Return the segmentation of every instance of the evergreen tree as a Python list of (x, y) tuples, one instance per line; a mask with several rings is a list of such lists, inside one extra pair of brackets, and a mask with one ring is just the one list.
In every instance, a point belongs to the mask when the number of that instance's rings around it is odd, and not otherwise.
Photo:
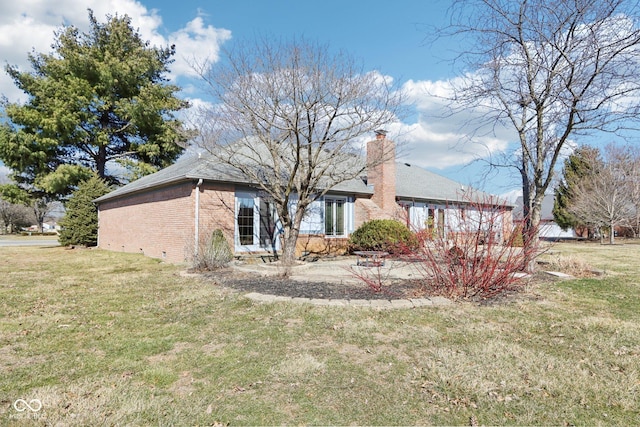
[[(173, 114), (188, 105), (174, 95), (180, 88), (169, 84), (164, 76), (176, 48), (157, 48), (144, 41), (132, 27), (129, 16), (108, 16), (108, 22), (100, 24), (89, 10), (90, 32), (81, 34), (74, 26), (63, 27), (56, 35), (53, 54), (29, 54), (32, 71), (24, 72), (13, 66), (7, 66), (6, 70), (17, 86), (29, 96), (26, 103), (11, 103), (5, 100), (2, 106), (8, 119), (0, 128), (0, 159), (15, 172), (12, 177), (17, 184), (31, 192), (45, 193), (65, 197), (81, 182), (94, 172), (111, 183), (119, 183), (120, 179), (113, 171), (124, 167), (148, 173), (173, 163), (184, 149), (179, 145), (187, 139), (181, 125)], [(119, 168), (113, 168), (116, 162), (123, 162)]]
[(585, 146), (581, 146), (565, 160), (560, 183), (555, 190), (555, 195), (553, 211), (554, 220), (562, 229), (566, 230), (570, 228), (579, 228), (585, 226), (570, 212), (569, 208), (575, 195), (574, 190), (583, 180), (591, 175), (593, 168), (602, 162), (600, 152), (597, 148)]
[(93, 201), (97, 198), (107, 193), (109, 189), (104, 180), (96, 175), (92, 175), (88, 180), (81, 182), (77, 189), (71, 196), (66, 204), (66, 214), (60, 222), (62, 229), (60, 233), (59, 240), (61, 245), (79, 245), (94, 246), (97, 244), (98, 218), (97, 208)]

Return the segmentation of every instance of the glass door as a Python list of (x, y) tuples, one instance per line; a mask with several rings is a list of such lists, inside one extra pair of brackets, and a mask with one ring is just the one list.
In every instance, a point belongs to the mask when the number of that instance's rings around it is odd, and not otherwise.
[(236, 195), (236, 215), (235, 250), (243, 252), (252, 251), (269, 251), (273, 252), (279, 249), (279, 243), (277, 237), (277, 217), (274, 203), (259, 197), (251, 193), (244, 193), (238, 192)]

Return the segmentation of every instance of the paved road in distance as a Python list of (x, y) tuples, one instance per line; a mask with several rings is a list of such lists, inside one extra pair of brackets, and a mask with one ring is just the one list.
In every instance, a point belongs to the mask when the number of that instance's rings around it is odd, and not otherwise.
[(38, 240), (26, 239), (6, 240), (0, 239), (0, 247), (6, 247), (29, 246), (59, 246), (58, 240), (50, 240), (40, 239)]

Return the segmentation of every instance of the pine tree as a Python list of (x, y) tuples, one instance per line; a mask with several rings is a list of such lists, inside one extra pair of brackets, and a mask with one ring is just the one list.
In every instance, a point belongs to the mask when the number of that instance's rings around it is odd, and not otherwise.
[(596, 148), (585, 146), (581, 146), (565, 160), (560, 184), (556, 187), (553, 211), (554, 221), (563, 229), (578, 228), (584, 225), (568, 210), (574, 197), (574, 188), (591, 173), (592, 168), (601, 162), (600, 151)]
[(98, 220), (97, 208), (93, 201), (97, 198), (107, 193), (109, 188), (104, 181), (96, 175), (93, 176), (79, 185), (77, 189), (66, 203), (66, 214), (60, 222), (62, 229), (60, 233), (59, 240), (60, 244), (65, 246), (70, 245), (79, 245), (94, 246), (97, 244)]
[[(81, 34), (74, 26), (63, 27), (57, 34), (52, 54), (32, 54), (28, 57), (33, 71), (24, 71), (9, 65), (5, 69), (16, 85), (29, 96), (26, 103), (12, 103), (4, 100), (1, 104), (8, 120), (0, 124), (0, 160), (14, 171), (12, 179), (25, 190), (65, 197), (82, 181), (94, 173), (114, 184), (122, 183), (121, 168), (129, 168), (135, 175), (142, 171), (149, 173), (173, 163), (182, 152), (187, 135), (174, 114), (188, 105), (175, 96), (180, 88), (169, 83), (165, 75), (175, 53), (174, 46), (163, 48), (151, 46), (132, 28), (129, 16), (108, 17), (107, 23), (100, 23), (89, 10), (90, 32)], [(121, 162), (121, 167), (112, 167)]]

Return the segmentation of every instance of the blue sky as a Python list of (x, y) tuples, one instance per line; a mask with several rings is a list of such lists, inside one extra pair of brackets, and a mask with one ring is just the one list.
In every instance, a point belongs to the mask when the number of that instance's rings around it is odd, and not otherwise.
[[(234, 38), (252, 37), (257, 32), (284, 36), (301, 35), (327, 42), (336, 49), (344, 49), (364, 60), (366, 67), (380, 70), (399, 79), (413, 78), (419, 74), (421, 79), (438, 79), (447, 77), (446, 65), (436, 62), (425, 43), (426, 25), (440, 25), (445, 17), (448, 1), (402, 0), (392, 6), (390, 2), (376, 1), (348, 1), (330, 0), (321, 2), (240, 0), (234, 1), (219, 0), (206, 2), (188, 0), (180, 3), (179, 12), (172, 9), (172, 2), (150, 2), (165, 19), (167, 28), (172, 31), (198, 13), (212, 25), (230, 30)], [(177, 14), (170, 17), (165, 11)]]
[[(464, 130), (454, 117), (445, 121), (434, 117), (442, 105), (429, 92), (446, 91), (450, 80), (456, 77), (447, 61), (456, 51), (444, 40), (434, 45), (424, 42), (430, 34), (429, 27), (446, 25), (449, 2), (445, 0), (351, 1), (327, 0), (316, 2), (273, 0), (184, 0), (180, 1), (84, 0), (23, 0), (0, 3), (0, 60), (27, 69), (27, 52), (48, 52), (54, 39), (54, 32), (63, 22), (87, 30), (87, 8), (93, 9), (97, 18), (104, 21), (106, 14), (128, 14), (145, 39), (157, 45), (176, 44), (177, 53), (170, 77), (184, 89), (182, 95), (196, 103), (205, 97), (187, 64), (187, 59), (204, 55), (215, 58), (221, 46), (228, 45), (239, 39), (251, 38), (258, 34), (287, 37), (301, 36), (329, 44), (332, 48), (345, 50), (363, 62), (365, 69), (377, 71), (392, 78), (409, 92), (416, 112), (403, 123), (397, 142), (403, 145), (404, 160), (469, 185), (501, 195), (519, 188), (518, 177), (506, 175), (487, 176), (486, 171), (478, 165), (466, 166), (471, 160), (488, 152), (497, 153), (515, 139), (508, 132), (482, 142), (489, 150), (478, 145), (459, 145), (464, 138)], [(0, 76), (0, 92), (12, 101), (24, 99), (3, 71)]]

